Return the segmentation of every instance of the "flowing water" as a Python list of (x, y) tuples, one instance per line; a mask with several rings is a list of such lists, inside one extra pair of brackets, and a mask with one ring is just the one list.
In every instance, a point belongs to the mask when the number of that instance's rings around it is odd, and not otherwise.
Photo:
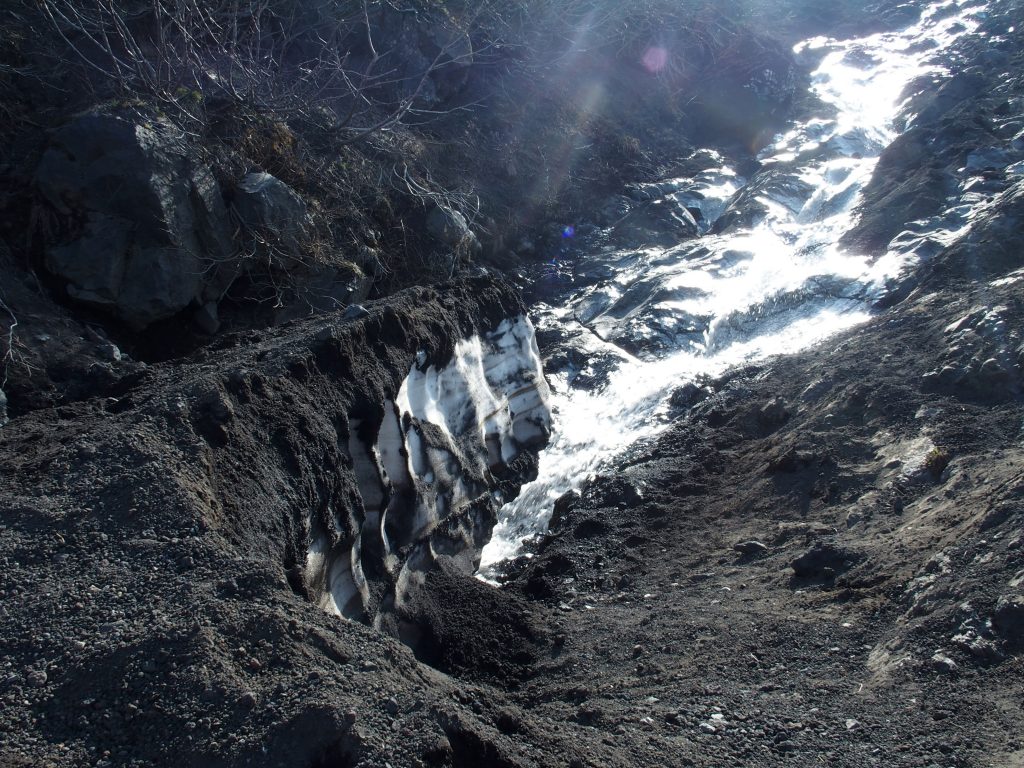
[(919, 23), (905, 30), (853, 40), (812, 39), (795, 47), (796, 54), (818, 62), (811, 82), (824, 107), (822, 116), (791, 127), (759, 155), (759, 170), (744, 180), (711, 152), (703, 152), (705, 168), (691, 177), (667, 180), (640, 192), (693, 214), (706, 234), (667, 248), (620, 249), (594, 238), (575, 261), (576, 281), (550, 303), (532, 308), (539, 332), (553, 331), (580, 337), (580, 354), (569, 356), (562, 370), (549, 371), (556, 428), (540, 459), (539, 478), (525, 486), (517, 499), (503, 507), (491, 542), (484, 551), (480, 576), (494, 578), (499, 563), (518, 554), (524, 540), (545, 531), (554, 501), (606, 466), (637, 441), (655, 436), (669, 424), (668, 399), (680, 386), (761, 359), (806, 348), (870, 318), (875, 302), (900, 286), (917, 265), (969, 224), (970, 204), (954, 200), (943, 217), (915, 223), (893, 241), (883, 258), (872, 260), (838, 248), (839, 237), (853, 225), (853, 211), (884, 147), (895, 138), (901, 94), (912, 79), (940, 70), (937, 57), (960, 36), (973, 31), (984, 14), (984, 3), (947, 1), (927, 5)]

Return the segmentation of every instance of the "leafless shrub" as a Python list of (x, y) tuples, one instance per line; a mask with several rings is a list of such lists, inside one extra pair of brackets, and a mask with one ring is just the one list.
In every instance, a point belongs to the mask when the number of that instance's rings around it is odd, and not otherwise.
[(337, 0), (304, 3), (295, 0), (52, 0), (37, 0), (38, 9), (71, 53), (101, 82), (126, 94), (149, 96), (185, 123), (200, 124), (205, 103), (216, 98), (244, 105), (263, 113), (318, 122), (336, 132), (342, 142), (352, 142), (400, 123), (413, 110), (430, 76), (466, 55), (458, 46), (461, 30), (454, 26), (452, 38), (420, 72), (410, 78), (400, 67), (402, 52), (378, 47), (371, 15), (381, 2)]

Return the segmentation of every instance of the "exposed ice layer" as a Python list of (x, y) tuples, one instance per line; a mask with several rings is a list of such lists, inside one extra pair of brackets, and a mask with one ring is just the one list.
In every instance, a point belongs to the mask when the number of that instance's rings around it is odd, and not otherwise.
[[(312, 599), (326, 611), (350, 618), (368, 617), (379, 623), (382, 612), (402, 605), (407, 591), (415, 589), (421, 580), (412, 571), (423, 570), (437, 555), (452, 558), (468, 571), (475, 568), (496, 516), (496, 503), (490, 492), (495, 484), (492, 472), (515, 460), (525, 448), (541, 447), (550, 433), (549, 395), (532, 326), (524, 315), (504, 320), (493, 332), (457, 342), (451, 360), (442, 367), (427, 365), (428, 354), (421, 350), (394, 400), (385, 402), (375, 424), (366, 416), (350, 419), (346, 446), (361, 508), (353, 510), (348, 521), (332, 514), (333, 537), (324, 531), (322, 522), (312, 522), (304, 578)], [(372, 598), (365, 573), (393, 585), (382, 597)]]
[(420, 421), (433, 424), (455, 439), (472, 438), (499, 447), (498, 456), (492, 449), (488, 461), (492, 466), (508, 462), (518, 454), (518, 445), (533, 445), (546, 438), (551, 423), (547, 403), (547, 393), (532, 325), (525, 316), (504, 320), (496, 330), (483, 339), (476, 337), (458, 343), (452, 362), (443, 368), (413, 366), (398, 395), (397, 402), (401, 411)]
[(368, 591), (361, 564), (361, 554), (357, 539), (355, 546), (347, 549), (343, 547), (338, 551), (333, 551), (327, 536), (322, 531), (315, 534), (307, 552), (305, 571), (306, 580), (315, 602), (321, 609), (340, 617), (356, 617), (364, 612)]

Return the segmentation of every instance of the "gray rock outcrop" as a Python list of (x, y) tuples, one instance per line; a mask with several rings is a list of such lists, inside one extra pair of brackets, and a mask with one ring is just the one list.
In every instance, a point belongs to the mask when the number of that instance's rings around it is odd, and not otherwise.
[(193, 304), (199, 306), (217, 301), (236, 275), (237, 265), (231, 242), (229, 221), (216, 179), (194, 156), (194, 148), (169, 124), (158, 118), (147, 119), (134, 114), (96, 110), (79, 115), (55, 132), (34, 177), (39, 190), (60, 215), (71, 221), (85, 222), (76, 233), (50, 245), (44, 258), (47, 271), (65, 281), (69, 298), (108, 311), (137, 331), (177, 314)]

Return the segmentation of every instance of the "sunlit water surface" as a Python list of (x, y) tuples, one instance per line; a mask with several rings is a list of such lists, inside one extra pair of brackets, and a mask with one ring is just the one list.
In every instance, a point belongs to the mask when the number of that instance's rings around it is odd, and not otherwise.
[[(669, 424), (668, 398), (687, 381), (720, 375), (737, 366), (804, 349), (869, 319), (872, 304), (919, 263), (920, 237), (903, 234), (884, 257), (873, 261), (838, 249), (839, 237), (853, 225), (852, 213), (883, 149), (896, 135), (893, 125), (902, 92), (912, 79), (938, 69), (934, 58), (960, 36), (975, 30), (983, 2), (942, 2), (928, 6), (919, 23), (903, 31), (846, 41), (818, 38), (799, 44), (796, 54), (824, 56), (813, 76), (813, 87), (822, 101), (835, 107), (834, 114), (793, 126), (760, 155), (763, 168), (778, 169), (782, 183), (769, 185), (757, 198), (767, 212), (755, 226), (688, 241), (674, 248), (593, 254), (611, 277), (569, 296), (564, 307), (535, 306), (538, 325), (586, 326), (595, 333), (595, 343), (623, 361), (597, 392), (572, 388), (573, 370), (551, 375), (555, 431), (540, 459), (539, 478), (525, 486), (517, 499), (503, 507), (491, 541), (482, 554), (481, 578), (495, 578), (501, 562), (519, 554), (524, 540), (545, 531), (555, 500), (593, 475), (639, 440), (654, 437)], [(710, 220), (718, 216), (745, 181), (724, 167), (703, 173), (699, 179), (678, 179), (679, 201), (687, 201), (687, 191), (699, 191), (700, 207)], [(922, 223), (928, 242), (947, 242), (970, 218), (963, 212), (944, 223)], [(610, 342), (618, 335), (654, 341), (650, 353), (636, 358)]]

